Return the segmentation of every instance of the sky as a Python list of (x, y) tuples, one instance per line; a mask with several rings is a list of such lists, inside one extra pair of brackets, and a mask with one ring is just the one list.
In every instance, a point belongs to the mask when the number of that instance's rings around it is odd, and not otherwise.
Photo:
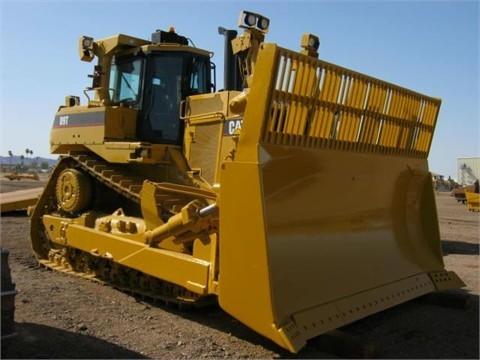
[(221, 88), (223, 73), (223, 55), (224, 37), (218, 34), (218, 26), (237, 30), (238, 15), (244, 9), (270, 17), (270, 30), (265, 40), (292, 50), (299, 50), (302, 33), (313, 33), (320, 37), (320, 58), (336, 64), (442, 100), (442, 104), (429, 157), (430, 171), (457, 179), (457, 158), (478, 157), (480, 152), (479, 97), (479, 26), (480, 10), (479, 1), (300, 1), (296, 0), (192, 1), (44, 1), (0, 0), (1, 45), (0, 50), (0, 96), (1, 144), (0, 155), (7, 156), (10, 150), (16, 155), (25, 154), (25, 149), (31, 149), (35, 156), (54, 158), (49, 149), (49, 135), (55, 113), (67, 95), (80, 95), (82, 103), (87, 103), (83, 91), (92, 81), (86, 76), (93, 72), (93, 63), (80, 62), (77, 49), (79, 36), (85, 35), (100, 39), (120, 33), (149, 40), (155, 29), (167, 30), (173, 25), (178, 33), (191, 39), (195, 46), (214, 52), (213, 60), (217, 66), (217, 88)]

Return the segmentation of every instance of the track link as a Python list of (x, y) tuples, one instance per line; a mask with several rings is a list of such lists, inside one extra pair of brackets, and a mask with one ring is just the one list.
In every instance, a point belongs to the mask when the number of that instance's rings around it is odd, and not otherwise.
[(100, 158), (85, 154), (80, 155), (71, 156), (77, 163), (79, 167), (88, 173), (97, 180), (120, 194), (137, 203), (140, 203), (140, 191), (141, 191), (144, 179), (134, 175), (130, 172), (122, 167), (113, 165), (105, 161)]
[[(87, 253), (74, 249), (66, 249), (62, 250), (51, 250), (49, 254), (49, 259), (38, 259), (39, 263), (46, 268), (58, 272), (92, 281), (102, 285), (109, 286), (133, 296), (138, 296), (145, 300), (156, 302), (158, 301), (167, 305), (175, 305), (181, 310), (193, 307), (201, 307), (213, 304), (217, 299), (213, 296), (201, 296), (191, 292), (180, 286), (157, 279), (119, 264), (96, 258)], [(68, 255), (61, 255), (65, 253)]]

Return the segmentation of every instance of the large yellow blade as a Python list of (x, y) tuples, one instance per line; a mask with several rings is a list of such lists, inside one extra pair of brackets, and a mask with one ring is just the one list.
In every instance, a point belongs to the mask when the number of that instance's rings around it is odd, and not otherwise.
[(435, 201), (427, 159), (440, 101), (310, 58), (300, 56), (264, 43), (259, 55), (234, 161), (223, 163), (220, 176), (220, 259), (219, 300), (222, 308), (252, 328), (293, 352), (298, 351), (308, 339), (374, 313), (432, 291), (465, 285), (455, 274), (444, 270)]
[(443, 287), (455, 287), (463, 285), (454, 274), (444, 272), (433, 192), (430, 175), (425, 169), (425, 161), (388, 157), (373, 157), (354, 153), (261, 147), (260, 151), (266, 163), (227, 163), (222, 174), (221, 209), (220, 304), (228, 312), (259, 332), (292, 351), (298, 351), (307, 339), (413, 298), (435, 290), (437, 280)]

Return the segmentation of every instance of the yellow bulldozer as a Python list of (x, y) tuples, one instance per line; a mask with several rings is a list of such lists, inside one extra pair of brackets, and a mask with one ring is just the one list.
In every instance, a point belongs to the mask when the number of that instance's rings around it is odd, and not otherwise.
[(189, 39), (173, 30), (156, 30), (149, 41), (121, 34), (98, 40), (82, 35), (78, 50), (82, 61), (98, 60), (91, 75), (93, 84), (84, 91), (89, 103), (82, 105), (78, 96), (67, 96), (54, 117), (50, 141), (52, 154), (62, 155), (31, 215), (31, 242), (34, 254), (47, 267), (108, 283), (114, 287), (183, 306), (202, 306), (217, 300), (222, 309), (252, 329), (292, 352), (299, 352), (307, 340), (393, 306), (434, 291), (465, 286), (455, 273), (444, 268), (432, 179), (427, 160), (441, 101), (318, 59), (319, 38), (313, 34), (300, 35), (298, 52), (264, 41), (271, 22), (266, 16), (243, 10), (237, 23), (243, 32), (218, 28), (225, 41), (224, 89), (217, 90), (212, 53), (189, 45)]

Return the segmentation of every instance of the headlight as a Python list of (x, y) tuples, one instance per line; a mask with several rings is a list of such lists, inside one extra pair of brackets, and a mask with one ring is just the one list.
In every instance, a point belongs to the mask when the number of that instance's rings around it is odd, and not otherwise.
[(309, 39), (308, 43), (310, 47), (315, 48), (313, 49), (318, 50), (319, 45), (319, 41), (318, 37), (312, 35)]
[(257, 19), (255, 15), (251, 13), (247, 13), (245, 16), (244, 21), (245, 25), (250, 26), (254, 26), (257, 20)]
[(94, 39), (90, 37), (86, 36), (82, 36), (79, 40), (79, 44), (78, 48), (81, 61), (85, 61), (90, 62), (92, 61), (95, 55), (94, 54)]
[(315, 50), (316, 51), (318, 50), (320, 41), (318, 37), (314, 35), (309, 33), (306, 33), (302, 35), (301, 46), (302, 48), (306, 49), (310, 48)]
[(85, 48), (90, 48), (92, 46), (93, 40), (92, 38), (88, 37), (83, 37), (82, 40), (82, 46)]
[(261, 16), (258, 20), (257, 25), (258, 28), (263, 31), (267, 31), (269, 27), (269, 19), (262, 17)]
[(246, 11), (241, 11), (238, 24), (239, 27), (247, 29), (255, 29), (260, 31), (265, 34), (268, 32), (269, 24), (269, 19), (261, 15), (252, 12)]

